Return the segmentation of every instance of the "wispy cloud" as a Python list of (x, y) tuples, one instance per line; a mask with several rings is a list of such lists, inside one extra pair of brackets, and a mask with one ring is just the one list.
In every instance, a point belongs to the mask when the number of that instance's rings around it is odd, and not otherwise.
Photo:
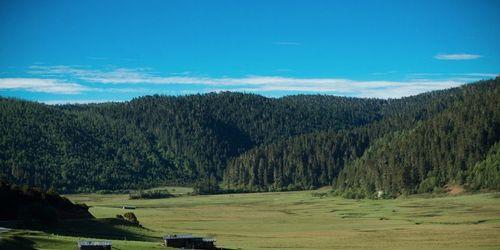
[(56, 93), (65, 94), (77, 94), (89, 89), (86, 86), (57, 79), (31, 78), (0, 78), (0, 90), (10, 90), (19, 89), (26, 90), (32, 92)]
[(401, 82), (387, 81), (358, 81), (343, 79), (282, 79), (269, 84), (232, 89), (233, 91), (258, 92), (277, 92), (275, 91), (288, 92), (317, 93), (327, 93), (341, 95), (360, 97), (379, 98), (396, 98), (414, 95), (429, 91), (436, 90), (445, 89), (462, 85), (465, 82), (449, 81), (432, 81), (428, 80)]
[(274, 45), (278, 45), (291, 46), (296, 46), (301, 45), (301, 43), (293, 41), (276, 41), (278, 42), (273, 42)]
[(435, 59), (442, 60), (470, 60), (477, 59), (483, 56), (475, 54), (468, 54), (462, 53), (460, 54), (439, 54), (434, 57)]
[(400, 81), (363, 81), (339, 78), (303, 78), (276, 76), (211, 77), (191, 75), (189, 73), (177, 75), (167, 74), (160, 74), (147, 68), (111, 68), (104, 70), (99, 70), (80, 67), (64, 66), (42, 66), (38, 65), (30, 68), (29, 74), (46, 77), (51, 79), (31, 78), (18, 78), (4, 79), (0, 80), (1, 89), (21, 88), (31, 91), (63, 93), (78, 93), (84, 91), (88, 91), (104, 93), (131, 93), (144, 94), (163, 93), (167, 90), (177, 89), (173, 93), (219, 91), (241, 91), (259, 93), (266, 95), (280, 95), (296, 93), (318, 93), (360, 97), (395, 98), (417, 94), (429, 91), (454, 87), (486, 77), (494, 77), (496, 74), (482, 73), (468, 73), (451, 75), (428, 73), (418, 73), (407, 76), (406, 80)]
[(111, 102), (116, 102), (116, 101), (105, 99), (97, 99), (93, 100), (83, 99), (72, 99), (68, 100), (64, 99), (59, 99), (61, 100), (50, 100), (40, 101), (43, 103), (51, 105), (66, 104), (87, 104), (96, 103)]
[(461, 73), (463, 74), (459, 74), (459, 75), (475, 77), (489, 78), (493, 78), (499, 76), (500, 74), (490, 73)]
[(414, 77), (434, 77), (443, 76), (443, 74), (441, 73), (410, 73), (406, 75), (408, 76), (407, 77), (413, 78)]
[(486, 78), (494, 78), (500, 75), (500, 74), (496, 73), (410, 73), (405, 76), (410, 79), (427, 78), (431, 78), (435, 79), (439, 77), (440, 78), (445, 78), (450, 80), (453, 79), (463, 79), (466, 81), (474, 81)]

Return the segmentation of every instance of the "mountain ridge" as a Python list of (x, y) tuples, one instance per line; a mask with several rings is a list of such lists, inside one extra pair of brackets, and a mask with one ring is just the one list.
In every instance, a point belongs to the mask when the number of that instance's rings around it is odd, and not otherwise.
[[(494, 90), (494, 94), (498, 94), (499, 78), (404, 98), (383, 100), (319, 95), (298, 95), (279, 98), (269, 98), (253, 94), (225, 92), (172, 97), (156, 95), (136, 98), (128, 102), (79, 105), (47, 105), (9, 98), (0, 98), (1, 127), (0, 146), (0, 163), (2, 178), (17, 183), (48, 188), (53, 187), (62, 192), (80, 192), (109, 189), (143, 188), (157, 185), (172, 184), (208, 186), (207, 192), (216, 192), (221, 182), (223, 188), (244, 191), (267, 191), (311, 188), (336, 183), (338, 174), (349, 164), (362, 156), (372, 143), (387, 134), (414, 128), (417, 123), (424, 122), (449, 109), (463, 104), (470, 95), (484, 96), (484, 92)], [(498, 105), (493, 97), (490, 106)], [(282, 180), (276, 177), (280, 173), (284, 174)], [(481, 107), (485, 104), (467, 103)], [(495, 115), (493, 126), (498, 122)], [(293, 171), (288, 168), (294, 164)], [(487, 114), (477, 116), (484, 118)]]

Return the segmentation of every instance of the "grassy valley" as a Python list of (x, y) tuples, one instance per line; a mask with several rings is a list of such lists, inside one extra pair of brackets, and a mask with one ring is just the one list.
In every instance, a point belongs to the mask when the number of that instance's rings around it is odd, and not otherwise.
[[(97, 219), (66, 222), (60, 225), (57, 231), (46, 230), (41, 231), (14, 230), (3, 234), (3, 243), (11, 241), (23, 242), (39, 249), (66, 249), (76, 247), (76, 240), (86, 237), (113, 239), (113, 246), (117, 249), (166, 249), (161, 245), (161, 237), (167, 233), (190, 233), (203, 236), (212, 236), (216, 238), (218, 245), (232, 249), (357, 249), (361, 248), (382, 249), (497, 249), (500, 244), (500, 197), (498, 193), (450, 195), (443, 194), (436, 197), (420, 195), (388, 200), (361, 200), (345, 199), (328, 195), (329, 189), (310, 191), (236, 194), (198, 196), (182, 196), (174, 198), (143, 200), (130, 200), (126, 194), (78, 194), (65, 196), (74, 202), (84, 202), (91, 206), (90, 211)], [(136, 206), (136, 210), (130, 210), (136, 214), (143, 228), (124, 224), (117, 224), (112, 218), (125, 212), (122, 208), (124, 204)]]

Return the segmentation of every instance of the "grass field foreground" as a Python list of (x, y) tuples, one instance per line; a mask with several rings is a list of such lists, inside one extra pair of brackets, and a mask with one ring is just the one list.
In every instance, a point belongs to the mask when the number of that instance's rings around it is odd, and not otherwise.
[[(353, 200), (325, 195), (325, 190), (274, 193), (260, 193), (189, 196), (189, 189), (178, 189), (181, 196), (167, 199), (129, 200), (128, 194), (85, 194), (65, 195), (73, 201), (90, 205), (90, 211), (97, 219), (62, 221), (55, 226), (38, 231), (17, 229), (0, 233), (0, 248), (28, 250), (35, 249), (75, 249), (77, 240), (89, 238), (113, 239), (113, 249), (167, 249), (161, 245), (161, 237), (168, 233), (189, 233), (201, 236), (216, 237), (219, 246), (235, 249), (447, 249), (500, 249), (500, 193), (493, 193), (436, 197), (415, 196), (390, 200)], [(130, 211), (136, 214), (143, 227), (133, 226), (115, 218), (116, 214), (123, 214)], [(135, 210), (123, 210), (123, 205), (136, 206)]]
[(83, 194), (66, 196), (75, 202), (84, 202), (93, 207), (89, 210), (98, 218), (107, 218), (124, 213), (123, 205), (137, 206), (134, 212), (143, 226), (150, 230), (150, 236), (159, 238), (166, 233), (190, 233), (198, 235), (216, 237), (219, 245), (230, 248), (255, 249), (352, 249), (356, 248), (389, 249), (500, 249), (500, 195), (495, 193), (428, 198), (416, 196), (391, 200), (349, 200), (336, 197), (312, 195), (320, 191), (301, 191), (294, 192), (235, 194), (200, 196), (184, 196), (175, 198), (151, 200), (128, 200), (128, 195), (107, 195)]

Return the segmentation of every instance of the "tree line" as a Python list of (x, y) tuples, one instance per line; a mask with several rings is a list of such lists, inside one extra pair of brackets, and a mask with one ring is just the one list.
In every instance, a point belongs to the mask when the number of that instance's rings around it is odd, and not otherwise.
[(498, 190), (500, 178), (498, 164), (495, 160), (495, 151), (487, 153), (500, 138), (500, 104), (499, 79), (476, 83), (449, 90), (439, 91), (413, 97), (391, 100), (382, 108), (383, 118), (366, 125), (348, 130), (319, 132), (297, 136), (268, 145), (259, 146), (231, 160), (227, 167), (224, 182), (225, 188), (243, 191), (263, 191), (309, 189), (325, 185), (333, 185), (336, 192), (349, 197), (374, 197), (380, 190), (388, 197), (416, 193), (429, 192), (451, 183), (462, 184), (472, 189), (489, 189)]
[(2, 178), (15, 183), (41, 187), (45, 189), (54, 188), (61, 192), (87, 192), (106, 189), (143, 189), (160, 185), (197, 185), (202, 193), (213, 192), (221, 181), (228, 160), (254, 147), (299, 134), (323, 130), (337, 130), (351, 128), (380, 119), (380, 108), (385, 104), (385, 100), (348, 98), (331, 96), (315, 95), (310, 96), (302, 95), (276, 99), (256, 95), (224, 92), (225, 93), (173, 97), (156, 95), (137, 98), (129, 102), (80, 105), (48, 105), (10, 98), (0, 98), (0, 166)]
[(158, 95), (136, 98), (128, 102), (79, 105), (48, 105), (10, 98), (0, 98), (0, 177), (15, 183), (41, 187), (45, 189), (54, 188), (61, 192), (86, 192), (98, 190), (143, 189), (160, 185), (194, 185), (200, 194), (226, 191), (266, 191), (308, 189), (332, 184), (338, 192), (347, 196), (369, 197), (382, 189), (388, 197), (409, 193), (427, 192), (451, 182), (466, 185), (473, 189), (498, 189), (498, 156), (493, 146), (499, 141), (499, 91), (500, 79), (496, 78), (446, 90), (431, 92), (406, 98), (385, 100), (365, 98), (354, 98), (323, 95), (300, 95), (277, 98), (268, 98), (258, 95), (226, 92), (183, 96), (164, 96)]

